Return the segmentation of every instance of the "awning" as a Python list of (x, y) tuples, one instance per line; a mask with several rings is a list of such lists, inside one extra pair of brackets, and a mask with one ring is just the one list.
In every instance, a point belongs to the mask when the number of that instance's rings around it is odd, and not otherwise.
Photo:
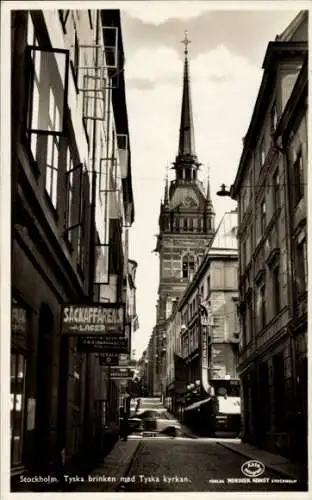
[(194, 410), (192, 409), (198, 408), (202, 405), (210, 400), (211, 399), (210, 397), (206, 399), (201, 401), (196, 402), (192, 404), (186, 408), (185, 407), (185, 411)]

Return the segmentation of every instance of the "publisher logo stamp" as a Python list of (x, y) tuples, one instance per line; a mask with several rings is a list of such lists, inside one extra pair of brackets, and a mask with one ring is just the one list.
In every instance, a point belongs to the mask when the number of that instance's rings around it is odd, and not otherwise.
[(244, 475), (248, 477), (253, 478), (257, 477), (263, 474), (265, 470), (265, 467), (263, 463), (257, 460), (250, 460), (248, 461), (247, 461), (242, 465), (241, 470)]

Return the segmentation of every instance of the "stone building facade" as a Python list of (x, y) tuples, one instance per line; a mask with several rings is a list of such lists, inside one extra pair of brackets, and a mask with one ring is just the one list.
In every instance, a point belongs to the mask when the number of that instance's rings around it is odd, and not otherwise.
[(244, 440), (276, 452), (291, 456), (305, 454), (307, 437), (306, 432), (307, 418), (306, 399), (307, 375), (306, 352), (306, 314), (307, 270), (306, 235), (307, 129), (307, 70), (304, 62), (307, 56), (307, 12), (301, 12), (276, 40), (269, 43), (263, 64), (264, 74), (247, 134), (236, 178), (231, 190), (232, 196), (237, 199), (239, 207), (239, 245), (240, 257), (239, 280), (242, 335), (239, 363), (243, 392)]
[[(238, 311), (238, 287), (237, 278), (238, 274), (237, 225), (237, 212), (229, 212), (224, 215), (213, 239), (192, 281), (187, 287), (177, 306), (168, 321), (167, 332), (166, 375), (166, 386), (170, 407), (174, 413), (181, 417), (185, 409), (196, 401), (205, 400), (209, 395), (209, 386), (213, 386), (215, 381), (228, 380), (238, 380), (237, 364), (238, 360), (238, 349), (240, 334)], [(202, 324), (202, 310), (203, 305), (208, 312), (207, 324)]]
[(128, 290), (127, 234), (134, 219), (128, 124), (122, 62), (124, 58), (119, 11), (73, 10), (11, 10), (11, 108), (12, 244), (11, 407), (11, 465), (12, 479), (24, 471), (44, 472), (56, 470), (62, 456), (68, 467), (74, 467), (78, 460), (92, 463), (99, 451), (99, 438), (104, 425), (118, 424), (118, 386), (112, 381), (108, 383), (104, 367), (100, 366), (98, 354), (79, 352), (76, 337), (64, 338), (61, 334), (61, 306), (66, 302), (87, 304), (94, 302), (127, 302)]

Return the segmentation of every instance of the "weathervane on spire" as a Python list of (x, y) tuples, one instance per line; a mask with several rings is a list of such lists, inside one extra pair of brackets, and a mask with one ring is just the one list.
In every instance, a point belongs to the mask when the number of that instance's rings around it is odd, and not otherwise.
[(191, 42), (188, 38), (188, 32), (189, 31), (185, 30), (185, 35), (184, 40), (181, 41), (181, 43), (183, 43), (185, 47), (184, 54), (187, 55), (188, 53), (188, 46)]

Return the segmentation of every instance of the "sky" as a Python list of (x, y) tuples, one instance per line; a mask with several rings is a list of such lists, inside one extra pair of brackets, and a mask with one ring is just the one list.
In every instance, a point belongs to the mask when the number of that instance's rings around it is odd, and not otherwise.
[[(135, 221), (130, 234), (130, 257), (138, 262), (136, 279), (137, 295), (137, 310), (140, 328), (133, 336), (132, 346), (138, 359), (146, 347), (156, 321), (156, 306), (159, 277), (159, 258), (157, 253), (153, 253), (156, 243), (160, 202), (163, 196), (166, 167), (174, 161), (177, 153), (181, 109), (184, 47), (180, 42), (186, 29), (191, 42), (189, 52), (191, 90), (194, 120), (196, 153), (201, 164), (201, 179), (206, 181), (209, 168), (213, 201), (216, 214), (216, 225), (225, 212), (236, 207), (234, 202), (228, 198), (217, 197), (216, 192), (222, 182), (229, 186), (234, 180), (242, 150), (242, 138), (246, 134), (261, 81), (263, 60), (268, 43), (284, 30), (297, 13), (299, 9), (289, 10), (248, 10), (222, 11), (212, 10), (207, 2), (148, 2), (130, 3), (121, 9), (123, 38), (126, 61), (125, 71), (126, 91), (129, 125), (135, 211)], [(169, 179), (173, 178), (173, 171), (169, 169)]]

